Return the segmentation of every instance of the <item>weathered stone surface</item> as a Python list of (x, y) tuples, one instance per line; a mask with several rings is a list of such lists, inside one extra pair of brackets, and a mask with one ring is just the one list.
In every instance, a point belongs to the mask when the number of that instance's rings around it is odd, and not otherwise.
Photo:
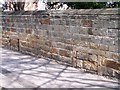
[(105, 38), (101, 40), (101, 43), (105, 45), (115, 45), (119, 44), (115, 42), (115, 38), (105, 37), (106, 36), (102, 37)]
[(107, 51), (105, 55), (105, 57), (113, 59), (115, 61), (119, 61), (120, 57), (120, 54), (117, 52), (118, 53), (110, 52)]
[(108, 34), (108, 29), (106, 28), (92, 28), (93, 35), (98, 36), (107, 36)]
[(72, 44), (73, 46), (74, 43), (72, 39), (71, 38), (69, 39), (65, 39), (60, 42), (67, 44)]
[(91, 30), (93, 29), (88, 29), (88, 34), (90, 35), (94, 35), (93, 31)]
[(10, 42), (9, 38), (2, 38), (2, 45), (9, 46), (10, 46)]
[(52, 47), (51, 47), (49, 52), (51, 53), (58, 54), (59, 50), (58, 48)]
[(68, 44), (65, 44), (65, 49), (72, 51), (73, 51), (73, 46)]
[(103, 24), (104, 21), (102, 20), (96, 19), (98, 20), (94, 20), (93, 23), (93, 28), (100, 28), (104, 26), (104, 22)]
[(43, 24), (49, 24), (50, 23), (50, 19), (48, 18), (44, 18), (46, 19), (40, 19), (40, 23)]
[(98, 59), (97, 55), (89, 55), (88, 58), (88, 60), (92, 61), (96, 61), (97, 63)]
[(49, 40), (45, 40), (45, 45), (49, 46), (47, 47), (52, 47), (52, 42)]
[(106, 58), (102, 56), (98, 55), (98, 62), (99, 66), (102, 66), (102, 61), (105, 60), (106, 60)]
[(87, 53), (81, 52), (75, 52), (74, 57), (76, 57), (76, 59), (80, 60), (84, 60), (82, 61), (87, 60), (89, 59), (87, 58), (89, 58)]
[(105, 56), (104, 57), (106, 56), (106, 51), (98, 50), (97, 49), (97, 54), (101, 56)]
[(25, 36), (25, 38), (28, 42), (33, 41), (34, 41), (38, 42), (40, 38), (38, 37), (40, 36), (29, 34)]
[(78, 46), (74, 48), (74, 50), (79, 52), (88, 53), (89, 48), (87, 47), (83, 47), (79, 46), (78, 48)]
[(67, 57), (71, 57), (70, 51), (60, 49), (59, 52), (60, 55), (63, 56)]
[(59, 55), (57, 54), (51, 54), (51, 59), (53, 59), (57, 61), (60, 61), (61, 60)]
[(99, 44), (98, 48), (101, 50), (106, 51), (108, 51), (109, 50), (109, 46), (107, 45), (105, 45)]
[(11, 32), (9, 31), (4, 30), (3, 32), (2, 30), (2, 36), (3, 38), (7, 38), (8, 36), (8, 39), (11, 34)]
[(112, 53), (112, 59), (115, 60), (119, 61), (120, 59), (120, 53)]
[(100, 67), (101, 75), (106, 76), (114, 77), (113, 76), (113, 70), (110, 68), (104, 67), (106, 66), (102, 66)]
[(76, 47), (80, 46), (83, 47), (90, 47), (89, 42), (85, 41), (82, 41), (78, 42), (78, 46), (77, 44)]
[(106, 59), (102, 61), (102, 65), (103, 65), (107, 67), (114, 68), (112, 69), (120, 70), (120, 63), (118, 62), (112, 61), (108, 59), (109, 60)]
[(97, 71), (97, 65), (94, 61), (90, 61), (86, 60), (85, 62), (84, 60), (84, 64), (83, 68), (95, 71)]
[(21, 41), (21, 39), (19, 45), (25, 47), (23, 46), (28, 47), (29, 47), (29, 45), (30, 43), (26, 41)]
[(119, 29), (117, 28), (118, 29), (115, 28), (111, 28), (113, 29), (108, 29), (108, 33), (107, 34), (108, 36), (113, 38), (118, 37), (119, 33)]
[(29, 47), (32, 48), (38, 47), (38, 43), (36, 41), (32, 41), (30, 42), (29, 43)]
[(72, 65), (71, 60), (71, 58), (62, 56), (60, 56), (60, 60), (65, 64), (67, 64)]
[(32, 30), (31, 29), (27, 29), (26, 32), (28, 34), (32, 34)]
[(47, 46), (43, 45), (39, 45), (39, 47), (40, 49), (45, 51), (47, 54), (50, 50), (51, 49)]
[(120, 79), (120, 71), (114, 71), (113, 76), (114, 74), (114, 78), (115, 76), (119, 81)]
[(16, 29), (14, 28), (10, 28), (11, 33), (12, 32), (16, 32)]
[[(75, 26), (76, 28), (76, 30), (73, 29), (74, 32), (72, 33), (83, 34), (88, 34), (88, 29), (90, 29), (90, 27), (85, 27), (79, 26)], [(75, 31), (76, 31), (76, 32), (75, 33)]]
[(85, 19), (87, 20), (82, 20), (81, 22), (84, 27), (92, 27), (93, 23), (93, 22), (94, 21), (90, 20)]
[(22, 46), (19, 48), (20, 52), (27, 54), (30, 54), (31, 50), (31, 48), (26, 47)]
[(93, 43), (88, 43), (90, 44), (90, 48), (93, 49), (98, 49), (98, 46), (100, 45)]
[(10, 45), (13, 46), (17, 47), (19, 43), (18, 39), (10, 39)]
[[(103, 9), (91, 10), (93, 9), (89, 10), (85, 9), (87, 10), (75, 10), (55, 11), (41, 12), (37, 11), (33, 12), (18, 13), (13, 13), (7, 12), (2, 14), (2, 37), (2, 44), (6, 46), (10, 46), (11, 44), (12, 49), (19, 47), (22, 52), (28, 53), (33, 55), (34, 54), (38, 56), (42, 55), (42, 56), (54, 59), (68, 63), (76, 67), (77, 66), (82, 67), (82, 62), (83, 60), (85, 64), (84, 66), (86, 69), (93, 70), (104, 75), (114, 76), (115, 76), (115, 74), (113, 75), (113, 72), (118, 71), (120, 71), (119, 66), (120, 51), (119, 48), (119, 24), (118, 26), (119, 20), (118, 9), (102, 10)], [(104, 68), (108, 68), (107, 69), (104, 73)], [(17, 39), (20, 39), (19, 44), (18, 43)], [(102, 67), (100, 68), (97, 71), (97, 67)], [(117, 73), (116, 76), (119, 75)], [(76, 62), (71, 62), (74, 61)]]
[(109, 46), (109, 51), (113, 52), (117, 52), (118, 54), (119, 50), (119, 46)]

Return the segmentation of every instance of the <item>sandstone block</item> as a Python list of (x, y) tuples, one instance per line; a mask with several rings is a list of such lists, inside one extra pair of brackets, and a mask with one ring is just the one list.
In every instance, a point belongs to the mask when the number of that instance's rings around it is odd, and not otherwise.
[(71, 57), (70, 51), (65, 50), (61, 49), (60, 48), (59, 53), (62, 57), (63, 56), (67, 57)]
[(38, 43), (35, 41), (30, 41), (29, 43), (29, 47), (32, 48), (34, 48), (38, 46)]
[(109, 49), (109, 46), (107, 45), (99, 44), (98, 48), (101, 50), (106, 51), (110, 50)]
[(24, 46), (20, 46), (19, 50), (23, 53), (28, 54), (30, 54), (31, 50), (32, 49)]
[(88, 34), (90, 35), (94, 35), (94, 33), (91, 28), (89, 29), (88, 30)]
[(88, 58), (88, 60), (98, 62), (98, 58), (97, 55), (91, 54), (93, 55), (89, 55)]
[(118, 37), (119, 33), (119, 30), (114, 28), (112, 29), (108, 29), (108, 34), (106, 35), (112, 38), (114, 38)]
[(109, 59), (106, 59), (102, 61), (102, 65), (106, 66), (107, 67), (112, 68), (118, 70), (120, 70), (120, 62), (116, 62)]
[(113, 69), (103, 66), (102, 67), (101, 65), (100, 70), (101, 75), (106, 76), (113, 77)]
[(90, 47), (89, 42), (85, 41), (82, 41), (78, 42), (78, 45), (76, 45), (76, 47), (79, 46), (84, 47)]
[(58, 48), (52, 47), (50, 49), (50, 53), (58, 54), (59, 50)]
[(117, 61), (119, 61), (120, 59), (120, 53), (112, 53), (112, 57), (111, 58)]
[(119, 46), (109, 46), (109, 51), (112, 52), (117, 52), (115, 53), (119, 52)]
[(31, 29), (27, 29), (26, 32), (26, 34), (32, 34), (32, 30)]
[(52, 47), (52, 41), (48, 40), (45, 40), (45, 45), (49, 46), (47, 47)]
[(119, 81), (120, 79), (120, 71), (114, 71), (113, 76), (114, 74), (114, 78), (115, 76)]
[(60, 60), (64, 63), (63, 64), (71, 65), (71, 58), (62, 56), (60, 56)]
[(118, 20), (112, 20), (108, 21), (104, 21), (104, 27), (109, 28), (116, 28), (117, 29), (119, 27), (118, 22), (119, 24)]
[(79, 51), (74, 53), (75, 54), (74, 57), (75, 57), (79, 60), (88, 60), (89, 57), (88, 54), (81, 51), (82, 52)]
[(83, 64), (83, 68), (87, 69), (91, 71), (97, 71), (98, 67), (97, 69), (97, 64), (93, 61), (89, 61), (85, 60)]
[(106, 51), (98, 50), (97, 51), (97, 55), (104, 56), (105, 58), (106, 55)]
[(105, 21), (101, 20), (97, 19), (99, 20), (94, 20), (93, 23), (93, 28), (102, 28), (104, 26), (103, 22)]
[(51, 59), (53, 59), (57, 61), (60, 61), (61, 60), (59, 55), (57, 54), (51, 54)]
[(103, 62), (106, 58), (102, 56), (98, 55), (98, 65), (101, 66), (102, 66), (102, 60)]
[(40, 45), (40, 47), (39, 45), (40, 49), (48, 53), (50, 50), (50, 48), (48, 46), (44, 45)]
[(26, 41), (21, 41), (20, 39), (20, 47), (29, 47), (29, 45), (30, 43)]
[(88, 43), (90, 44), (90, 48), (93, 49), (98, 49), (98, 46), (100, 45), (93, 43)]
[(81, 22), (84, 27), (92, 27), (93, 23), (93, 21), (91, 20), (83, 19)]
[(18, 40), (19, 39), (10, 39), (10, 45), (13, 46), (17, 47), (19, 43)]
[(49, 26), (50, 22), (50, 19), (48, 18), (44, 18), (46, 19), (40, 19), (40, 23), (43, 24), (48, 24)]
[(73, 46), (71, 45), (65, 44), (65, 49), (70, 50), (68, 51), (73, 51)]

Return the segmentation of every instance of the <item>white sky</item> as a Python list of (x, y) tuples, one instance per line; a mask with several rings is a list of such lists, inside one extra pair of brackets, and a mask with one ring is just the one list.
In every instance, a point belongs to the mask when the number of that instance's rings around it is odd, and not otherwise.
[(0, 4), (4, 4), (5, 0), (0, 0)]

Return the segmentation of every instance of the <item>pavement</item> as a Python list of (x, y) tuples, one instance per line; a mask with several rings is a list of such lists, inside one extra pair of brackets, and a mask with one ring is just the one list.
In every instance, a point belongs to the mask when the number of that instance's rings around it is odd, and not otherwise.
[(0, 76), (1, 74), (0, 82), (2, 87), (7, 88), (118, 88), (119, 84), (117, 79), (109, 79), (102, 76), (94, 75), (96, 74), (84, 73), (82, 70), (71, 67), (70, 66), (62, 65), (58, 63), (53, 60), (45, 58), (42, 57), (42, 58), (35, 57), (28, 55), (21, 54), (21, 53), (10, 50), (4, 48), (0, 48), (1, 61), (1, 65), (0, 67), (1, 71)]

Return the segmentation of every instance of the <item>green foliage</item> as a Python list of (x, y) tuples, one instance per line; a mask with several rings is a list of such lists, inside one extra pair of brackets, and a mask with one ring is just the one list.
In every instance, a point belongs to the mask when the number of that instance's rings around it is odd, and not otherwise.
[[(94, 9), (107, 8), (106, 6), (106, 2), (67, 2), (68, 6), (74, 9)], [(120, 2), (115, 2), (113, 7), (111, 8), (120, 8)]]

